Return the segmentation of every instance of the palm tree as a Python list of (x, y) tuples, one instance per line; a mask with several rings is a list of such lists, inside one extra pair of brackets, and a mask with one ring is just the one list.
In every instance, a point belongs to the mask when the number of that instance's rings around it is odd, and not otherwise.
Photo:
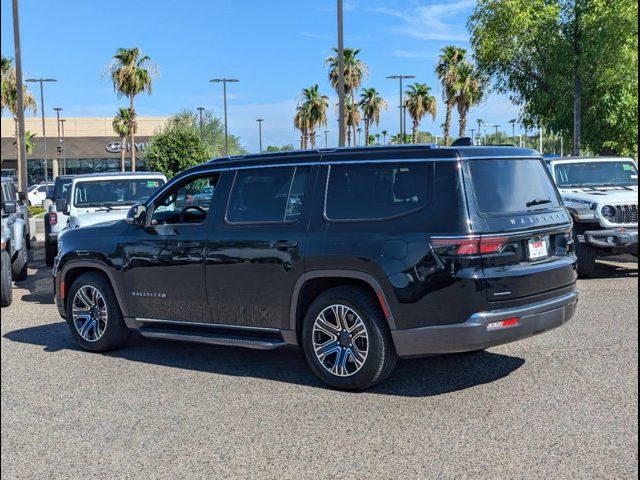
[(145, 92), (151, 95), (152, 89), (152, 83), (156, 68), (151, 62), (150, 57), (143, 55), (142, 51), (137, 48), (119, 48), (116, 52), (111, 62), (108, 67), (108, 71), (112, 81), (115, 90), (119, 97), (124, 97), (128, 98), (130, 102), (129, 129), (131, 148), (131, 165), (132, 171), (136, 171), (136, 161), (135, 138), (136, 126), (135, 97), (139, 94)]
[(377, 132), (374, 136), (374, 141), (378, 146), (380, 143), (380, 136), (382, 136), (378, 133)]
[(310, 116), (306, 104), (302, 104), (297, 107), (295, 116), (294, 117), (294, 127), (301, 132), (300, 142), (300, 146), (301, 150), (307, 149), (307, 145), (309, 133), (309, 118)]
[[(2, 75), (1, 84), (2, 94), (2, 111), (6, 107), (14, 119), (15, 127), (16, 145), (18, 165), (20, 165), (21, 156), (19, 132), (18, 131), (18, 112), (17, 95), (18, 93), (15, 68), (13, 67), (11, 59), (2, 56)], [(23, 107), (24, 111), (29, 111), (35, 114), (37, 110), (37, 104), (35, 98), (25, 85), (23, 85)]]
[(387, 109), (387, 102), (380, 95), (378, 91), (374, 88), (367, 88), (362, 91), (359, 105), (364, 117), (365, 139), (369, 139), (370, 131), (372, 124), (379, 125), (380, 119), (380, 114), (382, 109)]
[(130, 110), (131, 109), (120, 107), (112, 122), (112, 127), (115, 133), (119, 135), (120, 139), (120, 146), (121, 168), (122, 173), (126, 170), (125, 166), (125, 162), (127, 147), (127, 138), (131, 133), (130, 129), (132, 128), (137, 129), (137, 124), (131, 121)]
[(481, 74), (473, 65), (468, 62), (462, 62), (458, 68), (457, 77), (457, 82), (455, 86), (456, 95), (455, 100), (459, 115), (459, 137), (465, 137), (468, 113), (471, 107), (478, 105), (483, 99), (485, 95), (487, 82)]
[(480, 139), (481, 139), (482, 133), (481, 129), (484, 122), (484, 120), (480, 118), (479, 118), (476, 120), (478, 125), (478, 134), (477, 138)]
[[(368, 67), (363, 61), (357, 58), (361, 49), (344, 48), (344, 73), (345, 95), (350, 96), (352, 111), (356, 110), (356, 106), (355, 93), (360, 87), (364, 78), (368, 73)], [(333, 55), (329, 57), (325, 60), (325, 65), (329, 66), (329, 72), (328, 76), (333, 88), (338, 92), (339, 88), (338, 53), (338, 48), (333, 48)], [(355, 139), (355, 125), (352, 125), (352, 130), (353, 136)], [(346, 114), (347, 118), (350, 116)]]
[(406, 97), (405, 106), (413, 121), (412, 136), (412, 143), (417, 143), (418, 132), (420, 123), (426, 114), (430, 114), (435, 121), (436, 113), (436, 99), (431, 93), (431, 88), (422, 83), (417, 83), (408, 86), (405, 92)]
[(446, 106), (446, 113), (444, 125), (444, 144), (447, 146), (450, 132), (452, 110), (456, 103), (456, 86), (458, 83), (458, 69), (460, 64), (465, 60), (466, 54), (466, 50), (455, 46), (445, 46), (441, 51), (435, 71), (438, 78), (441, 81), (443, 89), (443, 96)]
[(507, 122), (510, 123), (512, 127), (512, 136), (513, 142), (515, 145), (515, 128), (517, 121), (517, 119), (512, 119)]
[(383, 142), (386, 146), (387, 141), (388, 131), (384, 130), (382, 130), (381, 133), (383, 137)]
[(319, 88), (317, 84), (302, 90), (302, 96), (304, 100), (304, 109), (306, 113), (309, 139), (313, 149), (317, 148), (317, 136), (316, 129), (327, 125), (327, 112), (329, 105), (329, 97), (320, 93)]
[(354, 146), (356, 142), (356, 130), (361, 120), (361, 115), (356, 103), (350, 103), (345, 106), (345, 123), (347, 127), (348, 133), (347, 137), (349, 146), (353, 145), (352, 144), (352, 138)]

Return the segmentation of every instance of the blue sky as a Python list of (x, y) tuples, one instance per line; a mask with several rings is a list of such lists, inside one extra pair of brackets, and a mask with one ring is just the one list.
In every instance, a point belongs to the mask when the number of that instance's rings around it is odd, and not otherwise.
[[(226, 76), (239, 78), (242, 82), (229, 87), (229, 129), (240, 136), (243, 144), (252, 152), (258, 149), (256, 118), (264, 118), (264, 144), (297, 144), (298, 136), (292, 127), (292, 117), (301, 89), (315, 83), (335, 101), (324, 63), (336, 39), (335, 0), (134, 0), (21, 0), (20, 7), (24, 75), (54, 77), (59, 82), (47, 87), (45, 108), (61, 106), (66, 116), (111, 116), (124, 101), (117, 98), (110, 83), (101, 75), (117, 47), (141, 47), (160, 67), (152, 96), (141, 96), (136, 100), (139, 115), (168, 115), (186, 107), (205, 106), (222, 115), (222, 88), (209, 83), (210, 78)], [(345, 0), (345, 46), (362, 48), (361, 58), (369, 65), (369, 75), (363, 85), (376, 87), (389, 102), (389, 108), (383, 115), (379, 130), (398, 131), (398, 85), (385, 77), (397, 73), (417, 75), (417, 80), (432, 86), (440, 100), (441, 92), (433, 72), (438, 51), (447, 44), (469, 47), (465, 23), (475, 4), (474, 0), (447, 1), (441, 0)], [(507, 121), (518, 116), (518, 111), (503, 96), (491, 95), (485, 103), (470, 113), (470, 127), (478, 117), (510, 129)], [(11, 0), (1, 0), (1, 54), (13, 56)], [(425, 119), (420, 130), (441, 133), (445, 105), (439, 101), (437, 120)], [(330, 146), (337, 141), (337, 119), (332, 106), (328, 129)], [(458, 118), (454, 118), (455, 134)]]

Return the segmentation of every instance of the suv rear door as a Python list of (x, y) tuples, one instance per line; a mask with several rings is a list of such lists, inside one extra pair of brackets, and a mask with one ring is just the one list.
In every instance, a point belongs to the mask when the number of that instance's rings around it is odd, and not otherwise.
[(312, 187), (317, 169), (314, 165), (280, 165), (254, 168), (242, 168), (224, 175), (222, 191), (228, 192), (226, 212), (217, 215), (214, 231), (209, 240), (206, 263), (206, 281), (208, 298), (213, 322), (217, 324), (246, 327), (288, 329), (291, 298), (296, 281), (304, 274), (304, 262)]
[(530, 157), (517, 159), (473, 159), (463, 162), (466, 188), (473, 233), (480, 236), (484, 242), (491, 242), (492, 246), (483, 256), (482, 263), (487, 282), (487, 300), (492, 301), (516, 299), (531, 296), (571, 285), (576, 281), (575, 261), (571, 231), (572, 221), (541, 158)]

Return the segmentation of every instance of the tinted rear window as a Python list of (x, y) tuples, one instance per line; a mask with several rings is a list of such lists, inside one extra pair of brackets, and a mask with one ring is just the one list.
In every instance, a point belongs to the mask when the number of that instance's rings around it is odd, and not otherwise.
[(392, 163), (331, 165), (327, 188), (325, 212), (328, 219), (337, 221), (386, 219), (406, 214), (424, 207), (428, 204), (429, 187), (431, 181), (432, 163)]
[(235, 223), (294, 222), (299, 218), (302, 212), (306, 188), (310, 171), (310, 167), (272, 167), (266, 168), (241, 170), (237, 172), (229, 200), (226, 217), (228, 222)]
[(472, 180), (473, 191), (478, 209), (481, 214), (508, 214), (553, 208), (559, 206), (559, 200), (557, 192), (542, 161), (535, 159), (511, 160), (499, 160), (473, 160), (468, 162), (470, 175)]

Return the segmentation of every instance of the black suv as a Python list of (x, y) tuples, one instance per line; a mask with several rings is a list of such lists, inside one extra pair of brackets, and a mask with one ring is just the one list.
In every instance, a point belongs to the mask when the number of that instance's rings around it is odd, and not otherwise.
[(312, 370), (328, 385), (345, 389), (364, 389), (380, 382), (392, 372), (398, 357), (473, 351), (525, 338), (561, 325), (573, 316), (577, 302), (575, 256), (571, 232), (572, 222), (538, 153), (510, 147), (429, 148), (425, 146), (395, 146), (280, 153), (218, 159), (186, 171), (157, 191), (144, 205), (134, 206), (125, 220), (68, 231), (62, 235), (54, 269), (56, 304), (79, 345), (88, 350), (103, 351), (122, 346), (133, 328), (146, 337), (265, 349), (301, 345)]

